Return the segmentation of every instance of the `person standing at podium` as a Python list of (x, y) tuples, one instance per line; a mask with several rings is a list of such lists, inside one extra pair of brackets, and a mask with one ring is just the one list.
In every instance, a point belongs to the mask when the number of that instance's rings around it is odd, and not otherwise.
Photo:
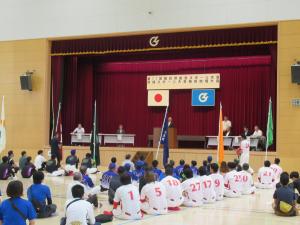
[(172, 116), (168, 117), (168, 128), (174, 128), (175, 127), (173, 121), (172, 117), (170, 117)]
[(77, 127), (77, 128), (74, 129), (73, 134), (77, 134), (77, 139), (81, 140), (82, 139), (82, 135), (85, 133), (85, 129), (83, 128), (81, 123), (79, 123)]

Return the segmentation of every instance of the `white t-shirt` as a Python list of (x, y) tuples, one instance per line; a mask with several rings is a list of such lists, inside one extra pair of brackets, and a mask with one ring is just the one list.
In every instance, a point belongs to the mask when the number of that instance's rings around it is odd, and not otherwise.
[(176, 206), (178, 203), (183, 201), (182, 189), (180, 181), (172, 176), (167, 176), (161, 180), (161, 183), (165, 186), (166, 190), (166, 195), (169, 207), (176, 207), (172, 205), (173, 201)]
[(142, 188), (141, 193), (141, 201), (146, 200), (146, 201), (149, 205), (149, 208), (152, 210), (150, 211), (156, 212), (160, 214), (164, 214), (167, 213), (167, 198), (166, 189), (164, 185), (161, 183), (156, 181), (148, 184), (147, 184)]
[(115, 194), (114, 201), (115, 202), (119, 202), (121, 207), (117, 207), (121, 209), (121, 217), (129, 219), (141, 219), (142, 215), (141, 216), (140, 202), (140, 198), (138, 188), (132, 184), (127, 184), (129, 185), (124, 185), (118, 188)]
[(75, 128), (76, 129), (72, 132), (75, 133), (80, 134), (84, 134), (85, 133), (85, 129), (83, 127), (81, 128), (77, 128), (79, 127)]
[(226, 121), (221, 122), (223, 123), (223, 131), (227, 131), (230, 127), (231, 129), (232, 123), (231, 125), (231, 121), (228, 120)]
[(184, 181), (181, 185), (184, 193), (184, 204), (187, 205), (194, 206), (198, 206), (202, 205), (203, 193), (202, 195), (201, 184), (199, 178), (194, 177)]
[(255, 138), (262, 137), (263, 136), (263, 132), (260, 130), (256, 131), (254, 131), (253, 135), (252, 133), (252, 137), (257, 137)]
[(78, 127), (72, 132), (76, 134), (77, 138), (78, 139), (82, 139), (82, 135), (85, 133), (85, 129), (82, 127), (83, 128), (78, 128)]
[(231, 171), (225, 174), (224, 180), (224, 184), (227, 189), (230, 190), (234, 191), (236, 193), (240, 193), (241, 187), (241, 174), (238, 172), (234, 170)]
[(214, 185), (214, 189), (216, 193), (217, 196), (223, 196), (224, 194), (224, 178), (221, 174), (217, 173), (213, 173), (215, 174), (211, 174), (210, 177), (212, 178)]
[(249, 193), (253, 187), (254, 185), (253, 178), (251, 174), (249, 172), (245, 171), (242, 171), (238, 173), (241, 175), (241, 181), (242, 185), (241, 186), (241, 192), (244, 193)]
[(133, 171), (135, 169), (134, 164), (131, 160), (125, 160), (122, 162), (122, 166), (125, 166), (126, 164), (130, 164), (130, 171)]
[(243, 139), (240, 145), (241, 150), (242, 152), (240, 158), (240, 164), (241, 166), (245, 163), (249, 164), (249, 157), (250, 145), (250, 141), (246, 139), (244, 141)]
[(34, 164), (37, 170), (42, 168), (42, 165), (45, 161), (46, 163), (46, 161), (45, 157), (41, 155), (37, 155), (35, 159)]
[(66, 207), (69, 203), (73, 201), (75, 199), (71, 199), (66, 201), (65, 209), (66, 211), (66, 216), (67, 220), (66, 221), (66, 225), (72, 225), (72, 223), (77, 222), (82, 225), (94, 224), (95, 222), (95, 218), (92, 204), (84, 200), (80, 200), (75, 202), (70, 205), (69, 206), (67, 210)]
[(72, 193), (72, 189), (75, 185), (79, 185), (83, 187), (84, 189), (85, 194), (87, 193), (86, 186), (80, 182), (79, 181), (75, 181), (73, 180), (72, 182), (68, 184), (66, 195), (66, 199), (73, 199)]
[(203, 196), (203, 200), (206, 201), (210, 201), (215, 200), (216, 196), (216, 194), (214, 188), (214, 184), (212, 178), (209, 176), (206, 175), (198, 177), (201, 183), (201, 187)]
[(275, 174), (275, 178), (278, 182), (280, 180), (280, 176), (283, 171), (281, 167), (280, 166), (276, 164), (273, 164), (269, 167), (272, 168)]
[(260, 183), (265, 184), (272, 184), (275, 180), (275, 174), (272, 168), (268, 167), (261, 167), (258, 172), (258, 178), (260, 178)]

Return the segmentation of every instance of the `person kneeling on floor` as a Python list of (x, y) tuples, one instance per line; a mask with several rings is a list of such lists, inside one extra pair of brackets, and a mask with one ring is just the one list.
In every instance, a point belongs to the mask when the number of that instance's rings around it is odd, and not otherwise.
[(282, 186), (277, 189), (274, 193), (273, 198), (274, 199), (273, 208), (275, 212), (276, 215), (281, 216), (295, 216), (300, 214), (296, 208), (296, 204), (297, 196), (294, 192), (288, 185), (289, 181), (289, 177), (288, 173), (282, 173), (280, 176), (280, 182)]
[[(45, 218), (49, 217), (56, 212), (56, 205), (52, 203), (52, 200), (50, 188), (46, 185), (42, 184), (43, 180), (44, 180), (44, 176), (43, 172), (39, 171), (33, 174), (33, 182), (34, 184), (29, 187), (27, 191), (27, 195), (28, 199), (33, 205), (37, 213), (37, 217), (40, 218)], [(47, 201), (48, 204), (46, 204), (46, 199)]]

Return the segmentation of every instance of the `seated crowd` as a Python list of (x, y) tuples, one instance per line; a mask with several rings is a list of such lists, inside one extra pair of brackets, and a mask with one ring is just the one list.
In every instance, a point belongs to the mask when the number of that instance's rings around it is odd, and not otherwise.
[[(3, 201), (0, 206), (0, 224), (25, 225), (27, 220), (33, 225), (35, 218), (45, 218), (56, 214), (56, 206), (52, 201), (50, 186), (43, 184), (45, 173), (49, 176), (73, 176), (73, 180), (68, 186), (66, 193), (65, 215), (60, 224), (71, 224), (75, 222), (82, 224), (98, 224), (106, 216), (115, 217), (121, 219), (142, 219), (144, 214), (155, 215), (161, 215), (166, 214), (170, 211), (179, 211), (182, 206), (191, 207), (198, 207), (204, 204), (211, 204), (217, 201), (222, 201), (224, 197), (233, 198), (238, 198), (244, 195), (254, 194), (257, 189), (276, 189), (273, 196), (274, 200), (273, 208), (277, 216), (293, 216), (298, 215), (296, 204), (300, 204), (300, 197), (295, 193), (300, 191), (300, 181), (298, 172), (291, 172), (290, 176), (287, 172), (283, 172), (280, 166), (280, 159), (276, 158), (273, 165), (267, 159), (259, 170), (256, 184), (252, 175), (249, 171), (250, 167), (248, 164), (239, 165), (238, 161), (221, 163), (220, 168), (210, 155), (198, 168), (195, 160), (191, 161), (191, 166), (181, 159), (177, 167), (171, 159), (163, 170), (159, 169), (159, 164), (157, 160), (153, 160), (151, 165), (147, 164), (143, 155), (133, 164), (130, 155), (126, 155), (124, 162), (118, 167), (116, 158), (112, 157), (107, 171), (102, 173), (99, 185), (95, 185), (89, 174), (98, 172), (91, 155), (87, 153), (79, 168), (79, 160), (74, 149), (66, 159), (66, 164), (64, 168), (57, 164), (55, 157), (51, 157), (48, 161), (43, 155), (43, 151), (39, 150), (33, 164), (32, 158), (23, 151), (19, 162), (19, 167), (15, 165), (12, 150), (8, 156), (4, 156), (0, 165), (0, 180), (6, 180), (13, 177), (13, 181), (9, 182), (6, 192), (9, 199)], [(105, 211), (103, 215), (95, 217), (93, 207), (99, 207), (97, 194), (108, 191), (108, 201), (112, 206), (112, 211)], [(23, 184), (15, 177), (19, 169), (23, 178), (33, 178), (33, 183), (27, 190), (27, 200), (21, 198), (23, 194)]]

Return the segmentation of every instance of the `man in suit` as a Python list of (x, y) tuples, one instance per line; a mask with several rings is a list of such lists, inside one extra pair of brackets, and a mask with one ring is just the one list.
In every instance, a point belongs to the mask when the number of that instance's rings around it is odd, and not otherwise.
[(50, 142), (51, 148), (51, 155), (55, 156), (55, 159), (56, 157), (58, 163), (56, 164), (60, 165), (61, 158), (60, 153), (61, 144), (59, 140), (59, 135), (57, 132), (53, 138), (52, 138)]
[(168, 128), (174, 128), (175, 127), (171, 116), (169, 117), (168, 118)]
[(251, 133), (248, 127), (246, 126), (244, 126), (243, 131), (242, 135), (243, 133), (246, 137), (251, 136)]
[(122, 124), (120, 124), (116, 132), (116, 134), (125, 134), (125, 131)]

